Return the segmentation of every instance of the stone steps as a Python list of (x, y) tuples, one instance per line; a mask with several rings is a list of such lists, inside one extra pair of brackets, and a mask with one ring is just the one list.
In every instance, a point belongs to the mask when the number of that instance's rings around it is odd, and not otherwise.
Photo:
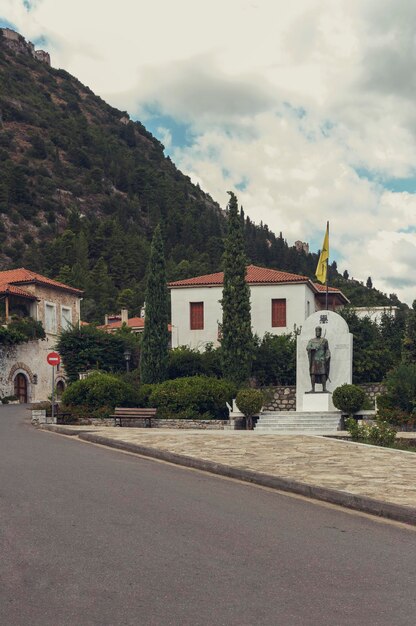
[(259, 418), (255, 427), (256, 432), (261, 433), (300, 434), (332, 434), (337, 432), (340, 428), (340, 418), (341, 416), (339, 412), (333, 412), (324, 414), (313, 412), (300, 413), (291, 411), (292, 412), (264, 412)]

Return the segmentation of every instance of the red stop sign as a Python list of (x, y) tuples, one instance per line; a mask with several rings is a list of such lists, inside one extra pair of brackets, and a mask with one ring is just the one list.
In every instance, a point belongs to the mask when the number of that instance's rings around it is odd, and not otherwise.
[(50, 365), (55, 366), (59, 365), (61, 360), (60, 357), (60, 355), (56, 352), (52, 352), (47, 355), (47, 361)]

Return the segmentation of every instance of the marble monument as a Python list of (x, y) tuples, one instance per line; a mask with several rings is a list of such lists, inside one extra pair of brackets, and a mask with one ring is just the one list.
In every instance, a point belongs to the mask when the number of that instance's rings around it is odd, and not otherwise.
[(352, 335), (345, 320), (339, 314), (326, 310), (316, 312), (307, 318), (297, 338), (296, 404), (296, 412), (323, 412), (336, 410), (332, 402), (332, 392), (340, 385), (352, 382)]

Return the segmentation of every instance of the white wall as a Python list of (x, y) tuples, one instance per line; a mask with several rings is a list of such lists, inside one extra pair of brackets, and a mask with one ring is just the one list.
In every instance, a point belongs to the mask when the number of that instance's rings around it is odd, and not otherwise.
[[(219, 301), (222, 299), (222, 286), (214, 287), (201, 287), (177, 289), (171, 289), (172, 331), (172, 347), (174, 348), (182, 345), (186, 345), (200, 350), (204, 350), (207, 343), (213, 342), (215, 346), (219, 346), (218, 337), (218, 325), (222, 320), (222, 308)], [(190, 302), (204, 302), (204, 329), (200, 330), (190, 330)]]
[[(222, 296), (222, 285), (213, 287), (177, 288), (171, 289), (172, 327), (172, 348), (184, 345), (201, 350), (204, 350), (206, 344), (211, 342), (218, 347), (218, 325), (222, 320), (222, 309), (220, 303)], [(308, 301), (309, 303), (309, 314), (315, 313), (315, 299), (314, 294), (307, 284), (291, 284), (289, 285), (263, 285), (251, 286), (251, 311), (253, 332), (261, 337), (267, 332), (274, 334), (283, 334), (293, 332), (295, 323), (299, 329), (308, 315)], [(272, 327), (272, 321), (271, 300), (286, 298), (286, 327)], [(204, 302), (204, 330), (190, 330), (190, 302)]]
[(351, 307), (351, 310), (355, 312), (357, 316), (361, 319), (368, 317), (375, 323), (380, 324), (382, 319), (383, 315), (388, 315), (392, 317), (395, 317), (399, 308), (395, 306), (387, 307)]
[[(314, 295), (308, 286), (304, 284), (293, 284), (289, 285), (263, 285), (251, 286), (251, 312), (253, 332), (262, 337), (267, 333), (275, 334), (279, 335), (293, 332), (295, 323), (298, 329), (303, 323), (307, 316), (307, 303), (309, 300), (310, 306), (310, 314), (315, 313), (315, 300)], [(286, 327), (272, 327), (272, 307), (271, 303), (272, 299), (286, 299)]]

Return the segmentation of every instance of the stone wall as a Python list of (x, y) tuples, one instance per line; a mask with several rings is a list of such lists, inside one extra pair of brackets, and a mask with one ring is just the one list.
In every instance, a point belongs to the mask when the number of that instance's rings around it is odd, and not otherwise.
[[(296, 411), (296, 386), (277, 386), (271, 388), (271, 397), (264, 406), (264, 410), (269, 411)], [(375, 397), (384, 391), (384, 386), (380, 383), (365, 383), (357, 385), (362, 388), (372, 403), (374, 403)]]
[[(29, 284), (24, 287), (28, 292), (33, 293), (38, 300), (35, 304), (32, 313), (36, 319), (42, 322), (46, 332), (46, 340), (36, 340), (13, 346), (0, 346), (0, 397), (14, 394), (14, 379), (18, 373), (22, 373), (26, 377), (29, 403), (47, 400), (51, 394), (52, 382), (52, 367), (46, 362), (47, 354), (55, 349), (59, 334), (62, 329), (62, 306), (71, 310), (73, 325), (79, 324), (79, 307), (80, 299), (78, 295), (59, 289), (47, 286), (35, 284)], [(45, 326), (45, 302), (53, 303), (56, 307), (56, 333), (47, 332)], [(65, 373), (61, 364), (55, 370), (55, 384), (59, 381), (65, 382)]]
[(31, 421), (32, 425), (37, 426), (44, 424), (56, 424), (57, 422), (56, 417), (52, 418), (51, 416), (46, 416), (46, 410), (36, 409), (32, 409), (31, 414)]
[[(79, 310), (80, 296), (64, 290), (45, 285), (33, 284), (25, 285), (25, 290), (33, 294), (38, 300), (36, 307), (36, 320), (41, 321), (46, 333), (57, 338), (62, 329), (62, 306), (71, 309), (72, 323), (75, 327), (79, 321)], [(55, 333), (49, 333), (45, 323), (45, 303), (50, 303), (56, 305), (56, 329)]]
[(9, 376), (11, 364), (15, 364), (17, 359), (16, 358), (17, 351), (15, 346), (0, 346), (0, 397), (10, 396), (14, 394), (14, 384), (12, 380), (10, 380)]
[[(230, 428), (230, 420), (205, 420), (163, 419), (152, 419), (151, 428), (178, 429), (223, 430)], [(78, 420), (77, 425), (89, 425), (105, 427), (114, 427), (114, 420), (110, 418), (106, 419), (94, 419), (82, 419)], [(138, 419), (136, 420), (131, 419), (123, 421), (123, 427), (129, 427), (144, 428), (144, 419)]]
[(264, 407), (264, 410), (271, 411), (296, 411), (296, 386), (277, 386), (270, 389), (271, 393), (271, 397), (269, 398), (267, 403)]
[(382, 383), (378, 383), (374, 382), (375, 383), (363, 383), (358, 385), (359, 387), (363, 389), (367, 396), (373, 404), (376, 397), (385, 391), (385, 388)]

